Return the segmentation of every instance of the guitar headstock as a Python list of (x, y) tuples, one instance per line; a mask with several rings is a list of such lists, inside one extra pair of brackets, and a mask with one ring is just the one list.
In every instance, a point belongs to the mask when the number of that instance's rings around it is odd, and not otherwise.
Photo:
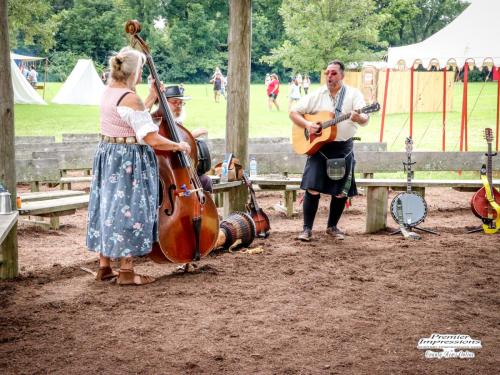
[(407, 137), (405, 142), (406, 150), (407, 154), (410, 154), (412, 152), (413, 148), (413, 141), (411, 137)]
[(493, 137), (493, 130), (490, 128), (485, 128), (484, 131), (484, 136), (488, 144), (493, 142), (494, 135)]
[(371, 104), (362, 108), (360, 112), (366, 114), (376, 112), (380, 110), (380, 104), (377, 102), (375, 102)]
[(252, 184), (245, 172), (243, 170), (242, 179), (243, 181), (247, 187), (251, 188), (252, 186)]

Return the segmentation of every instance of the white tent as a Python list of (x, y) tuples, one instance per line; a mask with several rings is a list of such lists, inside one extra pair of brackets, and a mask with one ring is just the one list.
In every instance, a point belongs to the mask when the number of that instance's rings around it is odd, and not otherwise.
[(415, 62), (420, 63), (425, 67), (435, 64), (442, 68), (448, 64), (462, 67), (466, 61), (480, 67), (486, 63), (492, 63), (496, 66), (500, 66), (500, 45), (496, 40), (500, 33), (500, 23), (498, 19), (500, 12), (500, 0), (475, 0), (454, 20), (445, 27), (420, 43), (400, 47), (388, 48), (388, 66), (394, 68), (401, 64), (411, 67)]
[(45, 105), (47, 104), (40, 96), (27, 80), (22, 74), (19, 68), (11, 57), (11, 76), (14, 95), (14, 102), (17, 104), (36, 104)]
[(98, 75), (93, 64), (92, 60), (80, 59), (71, 73), (57, 94), (52, 101), (53, 103), (64, 104), (95, 105), (99, 104), (102, 93), (104, 89), (104, 85)]

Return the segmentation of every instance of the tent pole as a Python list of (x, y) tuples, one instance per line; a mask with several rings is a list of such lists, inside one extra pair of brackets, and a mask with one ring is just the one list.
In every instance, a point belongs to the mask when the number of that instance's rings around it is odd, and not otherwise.
[(389, 80), (390, 70), (391, 69), (387, 68), (386, 69), (385, 85), (383, 102), (382, 113), (381, 125), (380, 134), (380, 143), (384, 142), (383, 141), (383, 136), (385, 120), (386, 108), (387, 101), (388, 87)]
[(461, 122), (460, 145), (460, 151), (464, 151), (464, 137), (465, 139), (465, 151), (467, 151), (467, 94), (468, 70), (468, 64), (469, 63), (465, 62), (463, 70), (464, 74), (463, 75), (463, 88), (462, 113)]
[(499, 138), (498, 140), (499, 135), (500, 115), (500, 67), (496, 67), (497, 73), (497, 105), (496, 126), (496, 150), (498, 153), (499, 143)]
[(413, 118), (414, 106), (413, 108), (414, 102), (414, 66), (413, 64), (410, 70), (410, 136), (412, 139), (413, 135)]
[(447, 67), (446, 64), (443, 70), (443, 114), (442, 119), (443, 117), (442, 124), (442, 149), (443, 153), (445, 151), (446, 137), (446, 105), (447, 85)]
[(46, 57), (45, 62), (45, 67), (44, 82), (43, 95), (43, 99), (45, 99), (45, 91), (48, 75), (48, 60)]

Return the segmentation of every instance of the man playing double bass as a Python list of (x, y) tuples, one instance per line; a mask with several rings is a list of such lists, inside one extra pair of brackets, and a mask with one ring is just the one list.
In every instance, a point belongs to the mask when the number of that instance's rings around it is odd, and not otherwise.
[[(337, 226), (348, 198), (358, 194), (354, 178), (354, 165), (353, 142), (352, 138), (355, 134), (359, 125), (364, 126), (368, 121), (368, 116), (354, 111), (362, 108), (365, 104), (361, 91), (343, 84), (344, 72), (344, 64), (338, 60), (332, 60), (325, 69), (326, 85), (303, 97), (292, 109), (289, 116), (294, 123), (308, 130), (309, 134), (315, 134), (320, 128), (319, 124), (307, 120), (303, 115), (324, 111), (334, 112), (336, 116), (345, 113), (351, 113), (350, 119), (337, 124), (337, 133), (335, 141), (324, 144), (314, 155), (308, 157), (305, 167), (301, 184), (301, 189), (306, 190), (303, 205), (303, 231), (296, 237), (303, 241), (310, 241), (312, 237), (312, 229), (318, 206), (321, 193), (331, 195), (330, 208), (326, 233), (336, 239), (344, 239), (344, 234)], [(343, 177), (331, 172), (327, 165), (334, 166), (339, 165), (339, 161), (344, 162), (345, 173)]]
[[(182, 125), (185, 118), (185, 114), (184, 108), (186, 100), (190, 100), (192, 98), (184, 96), (183, 92), (178, 85), (173, 85), (165, 87), (164, 93), (171, 111), (177, 124)], [(203, 174), (198, 174), (199, 179), (202, 185), (204, 190), (211, 193), (213, 191), (211, 179), (207, 175)], [(207, 129), (203, 128), (198, 128), (191, 131), (191, 135), (195, 138), (208, 134)]]

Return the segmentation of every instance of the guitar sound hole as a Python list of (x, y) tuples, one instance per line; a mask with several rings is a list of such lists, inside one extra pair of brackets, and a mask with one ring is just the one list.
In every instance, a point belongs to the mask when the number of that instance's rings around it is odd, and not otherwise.
[(309, 133), (307, 129), (304, 129), (304, 135), (306, 140), (309, 140)]

